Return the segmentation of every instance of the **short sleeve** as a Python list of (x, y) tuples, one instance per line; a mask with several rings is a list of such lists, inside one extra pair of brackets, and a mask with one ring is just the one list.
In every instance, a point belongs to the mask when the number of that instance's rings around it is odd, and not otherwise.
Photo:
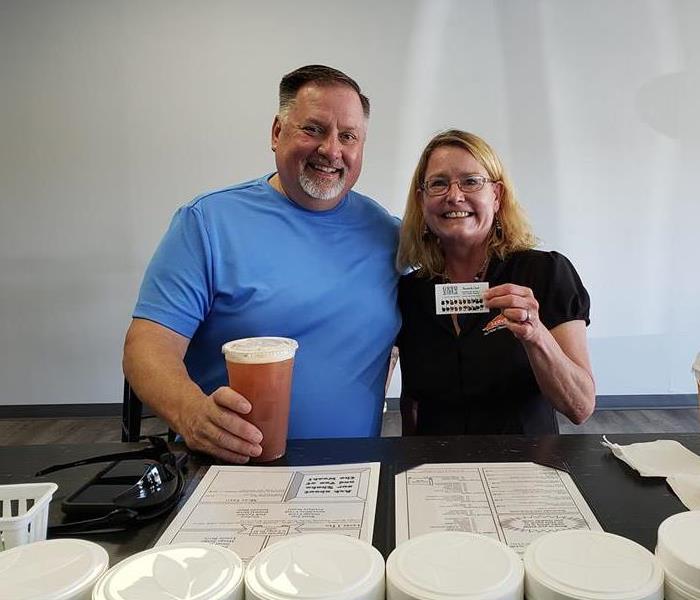
[(174, 216), (168, 230), (159, 245), (146, 270), (133, 316), (154, 321), (190, 339), (209, 312), (213, 296), (211, 243), (201, 214), (196, 204), (181, 207)]
[(554, 251), (545, 253), (547, 275), (541, 281), (535, 294), (540, 306), (539, 315), (543, 324), (550, 330), (560, 324), (575, 320), (583, 320), (588, 326), (590, 322), (590, 297), (573, 265), (564, 255)]

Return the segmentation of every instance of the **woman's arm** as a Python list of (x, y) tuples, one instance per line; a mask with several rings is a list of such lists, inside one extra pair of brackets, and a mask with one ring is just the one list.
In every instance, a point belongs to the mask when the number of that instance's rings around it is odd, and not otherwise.
[(581, 424), (589, 418), (595, 407), (595, 387), (587, 347), (585, 324), (581, 319), (560, 324), (549, 331), (541, 324), (541, 334), (523, 343), (536, 379), (543, 393), (552, 403), (556, 410), (565, 415), (575, 424)]
[(539, 319), (539, 305), (530, 288), (509, 284), (505, 284), (489, 289), (484, 296), (488, 307), (501, 309), (502, 314), (507, 318), (506, 326), (523, 344), (538, 384), (555, 409), (565, 415), (575, 424), (582, 424), (592, 413), (595, 406), (595, 387), (587, 347), (585, 324), (582, 320), (568, 321), (548, 330)]

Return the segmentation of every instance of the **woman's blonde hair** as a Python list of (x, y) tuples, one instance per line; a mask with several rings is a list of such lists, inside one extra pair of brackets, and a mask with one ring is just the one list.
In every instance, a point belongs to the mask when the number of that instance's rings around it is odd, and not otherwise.
[(498, 156), (484, 140), (474, 134), (455, 129), (451, 129), (438, 134), (432, 138), (422, 153), (412, 178), (405, 212), (400, 231), (400, 238), (396, 262), (397, 268), (402, 272), (409, 268), (417, 269), (420, 275), (432, 277), (444, 274), (445, 264), (444, 256), (437, 237), (427, 229), (422, 210), (422, 187), (429, 158), (434, 150), (443, 146), (454, 146), (465, 149), (485, 168), (491, 180), (502, 182), (502, 191), (499, 210), (497, 214), (500, 224), (500, 231), (495, 226), (495, 219), (487, 244), (487, 255), (495, 254), (502, 259), (512, 252), (533, 248), (537, 242), (523, 211), (516, 199), (513, 186)]

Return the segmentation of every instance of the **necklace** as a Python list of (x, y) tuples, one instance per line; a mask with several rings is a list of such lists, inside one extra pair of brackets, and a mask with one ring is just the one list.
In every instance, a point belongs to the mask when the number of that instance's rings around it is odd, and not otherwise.
[[(484, 260), (479, 269), (474, 276), (473, 279), (474, 282), (478, 282), (482, 281), (486, 273), (490, 260), (490, 256), (491, 255), (487, 254)], [(451, 283), (451, 279), (445, 268), (445, 272), (443, 275), (444, 282)]]
[(486, 273), (490, 259), (490, 255), (487, 253), (486, 257), (480, 268), (475, 275), (473, 280), (476, 282), (482, 281)]

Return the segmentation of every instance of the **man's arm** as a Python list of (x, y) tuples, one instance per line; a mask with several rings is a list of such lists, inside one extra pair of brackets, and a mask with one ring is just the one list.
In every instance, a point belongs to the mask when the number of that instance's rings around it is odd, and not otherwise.
[(258, 429), (240, 416), (250, 412), (251, 406), (247, 400), (229, 387), (220, 387), (208, 397), (190, 378), (183, 361), (189, 343), (189, 339), (163, 326), (149, 320), (134, 318), (126, 335), (123, 362), (124, 374), (139, 398), (184, 438), (189, 448), (209, 454), (228, 462), (243, 463), (260, 454), (262, 435)]

